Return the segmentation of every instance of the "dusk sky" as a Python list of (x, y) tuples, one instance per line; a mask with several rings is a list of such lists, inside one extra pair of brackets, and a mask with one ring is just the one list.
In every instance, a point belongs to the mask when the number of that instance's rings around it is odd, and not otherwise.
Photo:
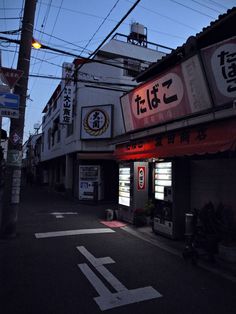
[[(79, 56), (88, 57), (97, 47), (128, 11), (135, 1), (123, 0), (92, 0), (88, 1), (80, 0), (38, 0), (35, 18), (34, 37), (46, 45), (73, 53)], [(123, 34), (128, 35), (130, 31), (130, 23), (136, 22), (144, 25), (147, 29), (148, 41), (173, 48), (182, 45), (188, 37), (201, 31), (203, 27), (209, 26), (210, 22), (216, 20), (218, 16), (236, 5), (236, 0), (153, 0), (142, 0), (116, 31)], [(43, 110), (54, 90), (60, 81), (58, 79), (30, 77), (28, 88), (29, 99), (27, 105), (25, 118), (24, 141), (28, 138), (29, 133), (34, 134), (34, 123), (41, 123)], [(62, 62), (72, 62), (74, 58), (72, 57), (48, 51), (38, 50), (32, 50), (30, 74), (50, 76), (57, 78), (61, 76)], [(0, 0), (0, 7), (1, 16), (0, 23), (0, 32), (20, 29), (24, 0)], [(2, 66), (16, 68), (19, 47), (15, 44), (1, 43), (2, 59)], [(9, 119), (3, 118), (3, 129), (9, 129)], [(19, 33), (15, 35), (0, 34), (9, 38), (19, 39)]]

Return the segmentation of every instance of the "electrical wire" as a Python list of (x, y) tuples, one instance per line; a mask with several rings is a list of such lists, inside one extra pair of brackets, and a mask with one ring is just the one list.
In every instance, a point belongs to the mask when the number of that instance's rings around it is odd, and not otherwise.
[(195, 0), (190, 0), (195, 3), (196, 3), (201, 6), (213, 11), (219, 13), (217, 14), (222, 13), (220, 11), (210, 7), (207, 5)]
[[(170, 16), (165, 15), (155, 11), (142, 5), (139, 5), (139, 7), (147, 11), (155, 14), (162, 17), (175, 23), (186, 27), (195, 31), (197, 31), (197, 29), (189, 25), (179, 21), (175, 19), (170, 17)], [(172, 34), (164, 33), (162, 34), (173, 36)], [(129, 0), (126, 0), (127, 2), (132, 3), (134, 3)], [(154, 31), (157, 32), (159, 33), (159, 31)]]
[(209, 1), (215, 5), (219, 7), (223, 8), (227, 10), (227, 7), (217, 2), (212, 0), (207, 0)]
[[(71, 9), (63, 7), (61, 9), (65, 11), (71, 12), (75, 14), (75, 13), (78, 14), (87, 16), (95, 18), (98, 18), (103, 20), (105, 18), (94, 14), (89, 13), (80, 11), (73, 9)], [(117, 22), (117, 20), (111, 19), (106, 19), (109, 21), (113, 22)], [(42, 1), (38, 2), (44, 5), (45, 5), (47, 4)], [(57, 8), (59, 7), (53, 4), (52, 7)]]
[[(11, 67), (12, 69), (15, 61), (15, 60), (18, 50), (18, 46), (17, 48), (16, 46), (15, 51), (12, 61)], [(22, 17), (23, 15), (23, 2), (25, 1), (22, 1), (22, 5), (21, 9), (19, 13), (19, 17)], [(19, 28), (21, 31), (22, 27), (22, 18), (19, 23)], [(20, 35), (20, 34), (18, 32), (17, 37), (18, 40)]]
[(0, 20), (18, 20), (21, 18), (17, 17), (3, 17), (5, 18), (0, 18)]
[(135, 8), (141, 0), (136, 0), (136, 1), (123, 17), (110, 32), (100, 44), (95, 50), (89, 57), (95, 56), (98, 51), (109, 38), (122, 23), (127, 17)]
[(16, 30), (1, 31), (0, 32), (2, 34), (13, 35), (17, 34), (16, 35), (22, 30), (20, 28)]
[(214, 17), (212, 16), (202, 12), (198, 10), (188, 6), (175, 0), (168, 0), (170, 1), (186, 8), (193, 11), (198, 13), (209, 18), (214, 19)]
[[(133, 70), (130, 68), (125, 66), (124, 67), (122, 62), (115, 59), (106, 59), (102, 60), (98, 59), (91, 59), (83, 57), (80, 57), (80, 59), (84, 60), (84, 63), (97, 63), (110, 66), (111, 67), (115, 67), (120, 69), (129, 70)], [(63, 54), (77, 58), (78, 58), (78, 55), (76, 54), (64, 51), (58, 49), (43, 45), (43, 48), (46, 49), (51, 49), (54, 51), (59, 52)], [(15, 40), (0, 36), (0, 40), (4, 40), (8, 42), (11, 42), (18, 43), (17, 40)], [(80, 64), (76, 70), (78, 70), (81, 66)], [(112, 61), (112, 63), (110, 62), (106, 62), (106, 60)], [(123, 65), (120, 65), (121, 64)]]
[[(85, 50), (83, 46), (80, 46), (76, 44), (65, 40), (56, 36), (51, 34), (52, 35), (47, 34), (47, 33), (40, 30), (34, 29), (36, 31), (51, 37), (61, 41), (68, 44), (76, 47), (82, 50), (83, 49)], [(90, 54), (91, 51), (86, 49)]]
[(98, 32), (101, 28), (102, 26), (106, 21), (112, 12), (119, 2), (119, 0), (116, 1), (116, 2), (110, 10), (107, 15), (97, 29), (92, 36), (88, 42), (85, 46), (81, 53), (82, 54), (85, 49), (86, 49), (93, 39)]
[[(138, 4), (140, 1), (141, 0), (137, 0), (118, 23), (106, 37), (94, 52), (91, 56), (95, 56), (97, 52), (106, 40), (109, 38), (125, 19), (134, 9)], [(70, 79), (71, 80), (67, 80), (64, 87), (57, 96), (57, 98), (53, 101), (57, 101), (57, 100), (61, 95), (64, 90), (69, 82), (72, 80)], [(78, 71), (81, 67), (82, 66), (78, 66), (74, 71), (74, 73), (78, 73)], [(97, 61), (99, 60), (90, 60), (92, 61), (99, 62)], [(99, 61), (101, 63), (104, 63), (100, 61)], [(40, 128), (42, 125), (41, 123)], [(111, 65), (113, 64), (108, 64)]]

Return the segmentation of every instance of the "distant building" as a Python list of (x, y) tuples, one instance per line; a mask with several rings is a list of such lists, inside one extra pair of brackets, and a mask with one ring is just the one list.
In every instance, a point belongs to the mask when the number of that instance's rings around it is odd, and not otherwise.
[(72, 64), (63, 63), (63, 79), (57, 87), (43, 111), (41, 147), (41, 162), (43, 182), (60, 191), (64, 190), (71, 195), (83, 201), (96, 200), (112, 200), (117, 201), (118, 195), (118, 166), (115, 160), (113, 152), (115, 147), (113, 142), (114, 138), (125, 133), (124, 123), (120, 103), (121, 96), (137, 85), (134, 78), (153, 63), (165, 56), (172, 49), (147, 42), (147, 31), (143, 25), (136, 23), (131, 25), (131, 32), (129, 36), (117, 34), (97, 52), (91, 62), (86, 62), (82, 59), (75, 59)]

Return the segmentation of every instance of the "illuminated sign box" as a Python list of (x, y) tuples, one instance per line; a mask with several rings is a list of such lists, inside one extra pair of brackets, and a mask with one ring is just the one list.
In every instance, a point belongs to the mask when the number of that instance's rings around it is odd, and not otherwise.
[(121, 103), (126, 131), (131, 131), (157, 125), (161, 123), (173, 120), (180, 117), (184, 117), (200, 111), (204, 111), (212, 106), (211, 100), (208, 93), (208, 90), (198, 56), (196, 55), (147, 82), (140, 85), (125, 95), (121, 97)]
[(236, 97), (236, 72), (235, 68), (236, 60), (236, 36), (203, 49), (201, 51), (202, 56), (206, 70), (206, 74), (208, 78), (215, 105), (218, 106), (223, 105), (235, 99)]

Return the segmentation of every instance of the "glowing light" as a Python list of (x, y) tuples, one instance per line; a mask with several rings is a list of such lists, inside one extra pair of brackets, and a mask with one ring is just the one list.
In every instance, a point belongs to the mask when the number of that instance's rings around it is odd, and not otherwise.
[(32, 46), (36, 49), (40, 49), (42, 46), (42, 44), (33, 38), (32, 41)]

